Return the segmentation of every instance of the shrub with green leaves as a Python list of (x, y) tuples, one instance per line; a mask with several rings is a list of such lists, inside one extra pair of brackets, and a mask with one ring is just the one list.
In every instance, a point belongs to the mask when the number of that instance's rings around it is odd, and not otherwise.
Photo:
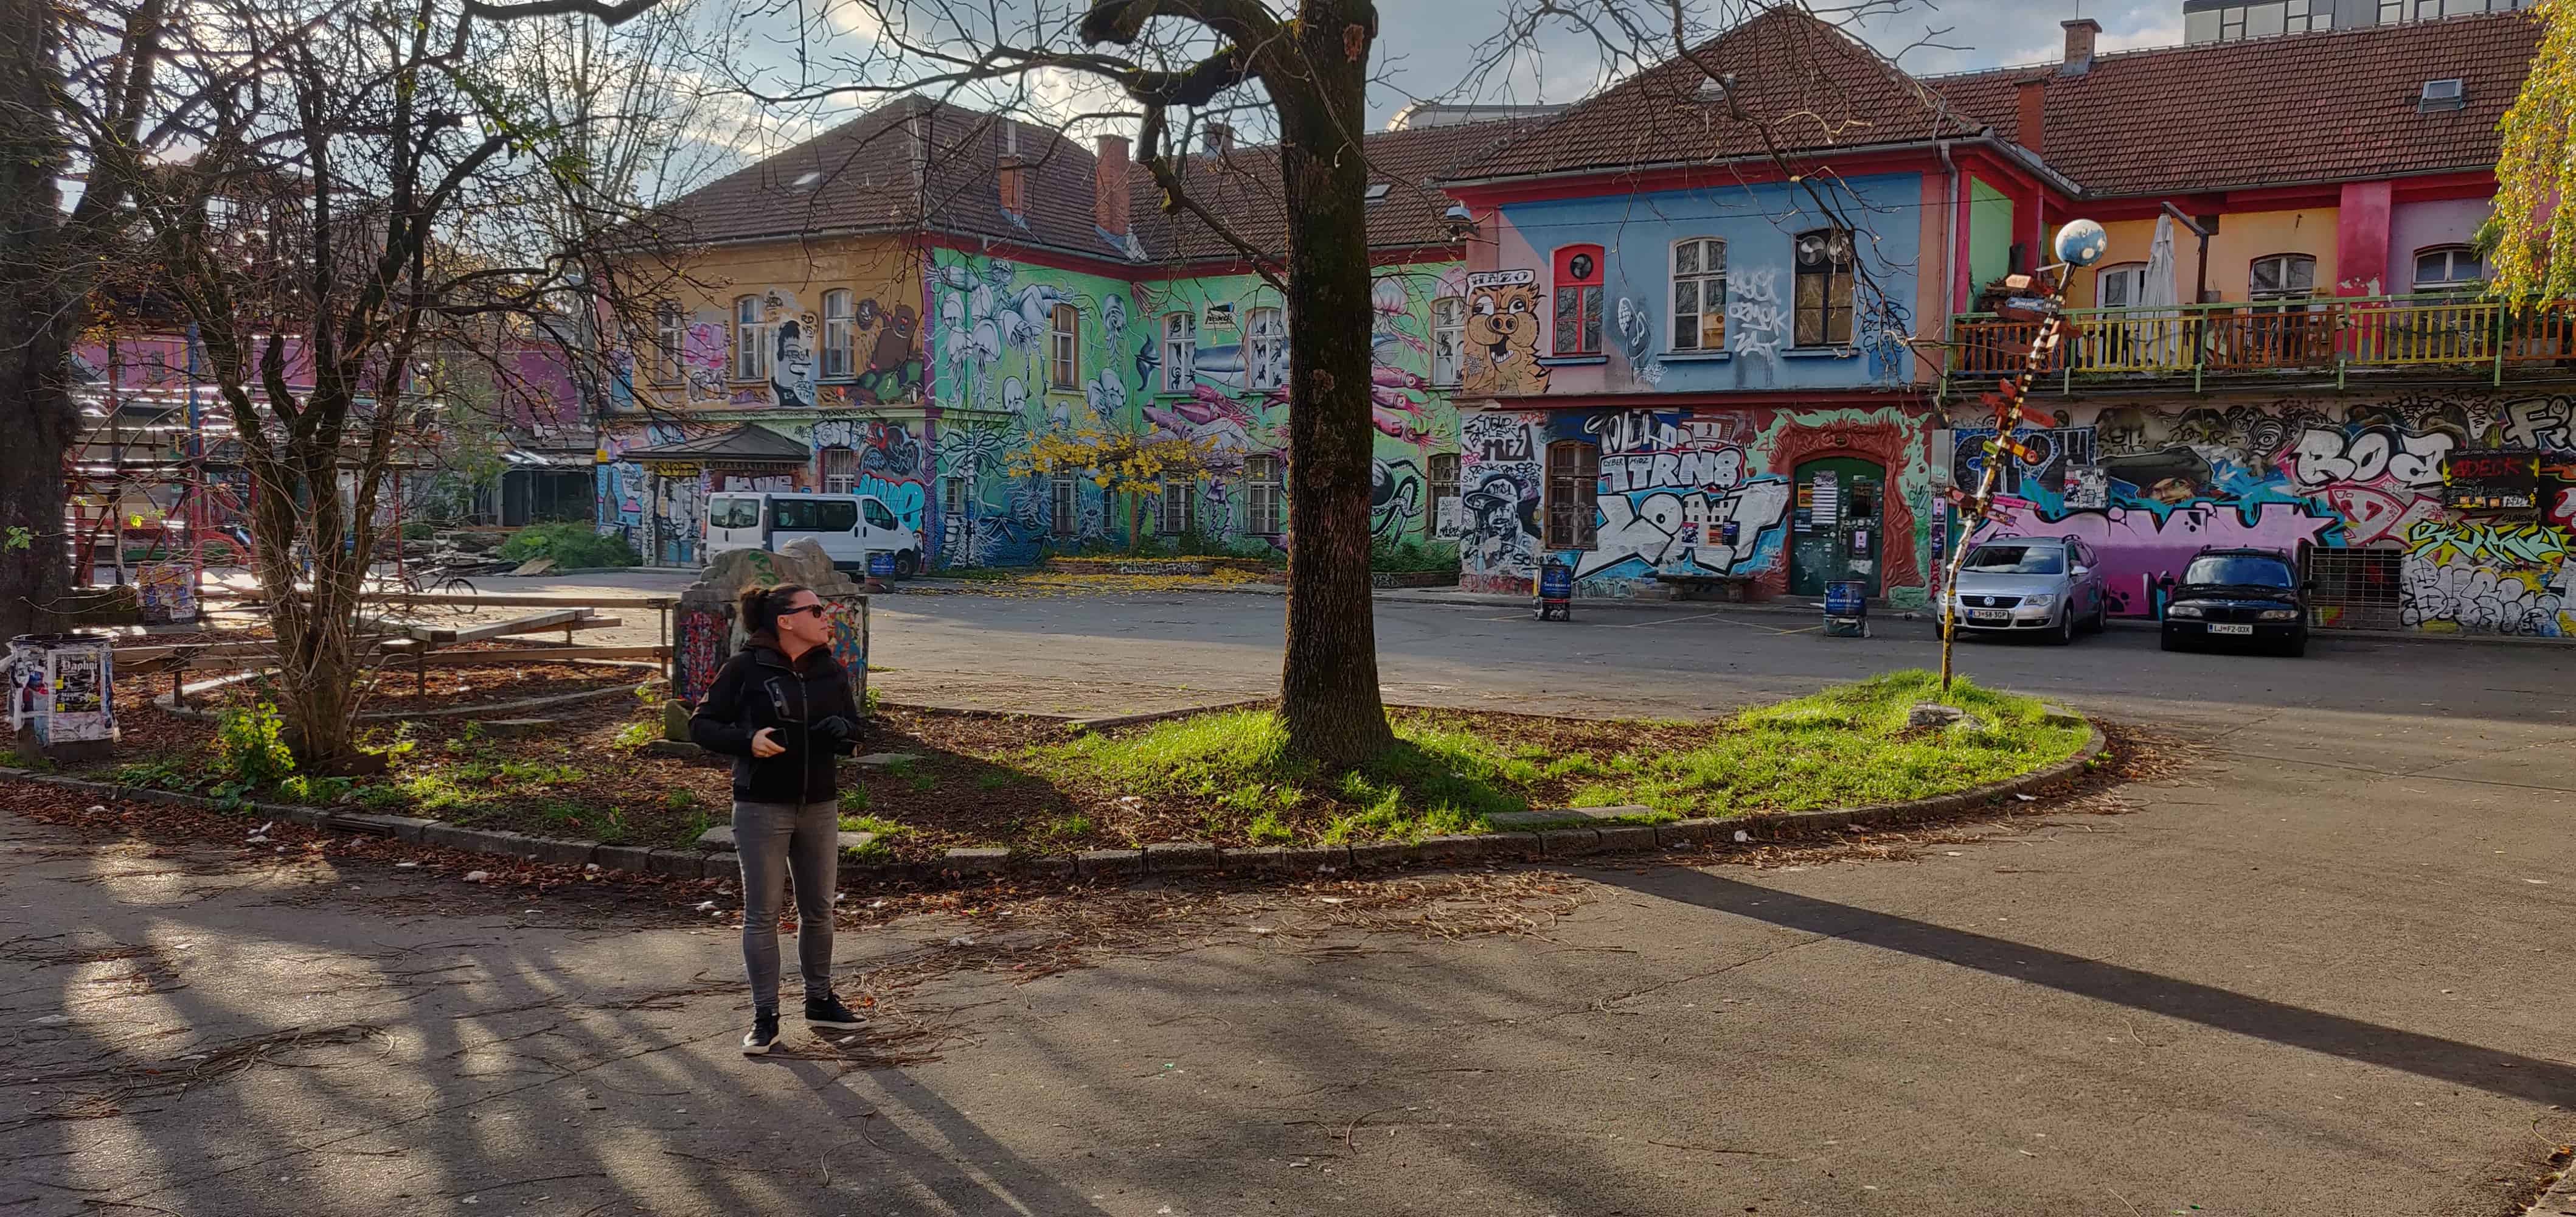
[(601, 535), (589, 524), (567, 522), (530, 526), (514, 534), (498, 549), (498, 557), (511, 562), (524, 562), (542, 557), (551, 557), (563, 568), (634, 566), (641, 560), (630, 542), (619, 536)]
[(271, 785), (295, 773), (294, 755), (283, 739), (284, 723), (274, 703), (263, 701), (247, 708), (227, 708), (220, 713), (212, 746), (215, 769), (228, 783), (248, 788)]

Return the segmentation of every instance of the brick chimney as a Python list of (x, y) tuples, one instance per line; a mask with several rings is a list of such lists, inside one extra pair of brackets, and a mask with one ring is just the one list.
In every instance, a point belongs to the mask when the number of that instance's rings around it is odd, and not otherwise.
[(997, 180), (1001, 207), (1006, 212), (1014, 216), (1026, 215), (1026, 171), (1017, 148), (1017, 123), (1007, 123), (1004, 132), (1004, 146), (998, 162)]
[(1096, 142), (1095, 179), (1095, 222), (1098, 228), (1112, 237), (1123, 240), (1128, 236), (1130, 225), (1130, 199), (1129, 188), (1130, 142), (1124, 135), (1100, 135)]
[(2064, 58), (2061, 74), (2080, 74), (2090, 69), (2102, 25), (2092, 18), (2078, 18), (2060, 22), (2065, 32)]
[(2033, 78), (2017, 81), (2017, 115), (2016, 142), (2035, 155), (2042, 154), (2044, 147), (2044, 115), (2046, 78)]

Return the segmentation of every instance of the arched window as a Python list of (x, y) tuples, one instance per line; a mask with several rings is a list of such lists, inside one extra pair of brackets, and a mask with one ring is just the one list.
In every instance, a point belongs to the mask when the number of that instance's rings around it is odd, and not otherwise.
[(2254, 259), (2249, 267), (2249, 298), (2256, 301), (2303, 300), (2311, 296), (2314, 288), (2315, 262), (2314, 257), (2304, 254), (2276, 254)]
[(1603, 249), (1597, 245), (1577, 245), (1560, 248), (1554, 254), (1554, 317), (1552, 353), (1557, 356), (1590, 356), (1602, 353)]
[(2482, 285), (2485, 278), (2484, 262), (2478, 251), (2467, 245), (2452, 245), (2427, 248), (2416, 252), (2412, 280), (2413, 290), (2420, 292), (2452, 292), (2473, 289)]
[(853, 294), (847, 289), (835, 289), (824, 293), (822, 375), (826, 379), (843, 379), (853, 376)]

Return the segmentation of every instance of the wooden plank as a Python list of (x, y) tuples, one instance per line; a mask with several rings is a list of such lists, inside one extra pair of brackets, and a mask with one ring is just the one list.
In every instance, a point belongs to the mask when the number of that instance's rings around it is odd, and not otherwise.
[[(678, 595), (579, 595), (511, 593), (492, 594), (424, 593), (409, 595), (398, 593), (372, 593), (364, 598), (371, 604), (423, 604), (503, 607), (538, 607), (583, 606), (598, 608), (671, 608), (677, 605)], [(236, 602), (265, 599), (258, 593), (210, 590), (200, 594), (200, 600), (210, 602)]]
[(452, 645), (550, 629), (561, 629), (568, 623), (589, 615), (588, 608), (566, 608), (512, 619), (508, 621), (463, 627), (415, 626), (408, 631), (412, 638), (438, 645)]
[[(431, 653), (426, 660), (430, 667), (471, 666), (496, 663), (556, 662), (575, 659), (658, 660), (666, 658), (668, 648), (655, 646), (598, 647), (579, 646), (475, 651), (441, 651)], [(168, 660), (148, 661), (131, 669), (135, 673), (162, 673), (177, 668), (187, 671), (234, 671), (274, 666), (274, 656), (194, 656), (180, 664)], [(414, 654), (387, 655), (378, 667), (386, 673), (412, 671), (420, 661)]]

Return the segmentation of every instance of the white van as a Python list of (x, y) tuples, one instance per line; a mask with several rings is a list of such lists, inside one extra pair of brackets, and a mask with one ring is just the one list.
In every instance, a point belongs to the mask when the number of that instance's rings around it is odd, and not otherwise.
[(841, 569), (864, 573), (871, 553), (889, 554), (895, 577), (909, 579), (921, 568), (921, 548), (917, 536), (879, 499), (871, 495), (719, 492), (707, 498), (707, 556), (734, 549), (760, 549), (776, 553), (799, 539), (814, 539)]

